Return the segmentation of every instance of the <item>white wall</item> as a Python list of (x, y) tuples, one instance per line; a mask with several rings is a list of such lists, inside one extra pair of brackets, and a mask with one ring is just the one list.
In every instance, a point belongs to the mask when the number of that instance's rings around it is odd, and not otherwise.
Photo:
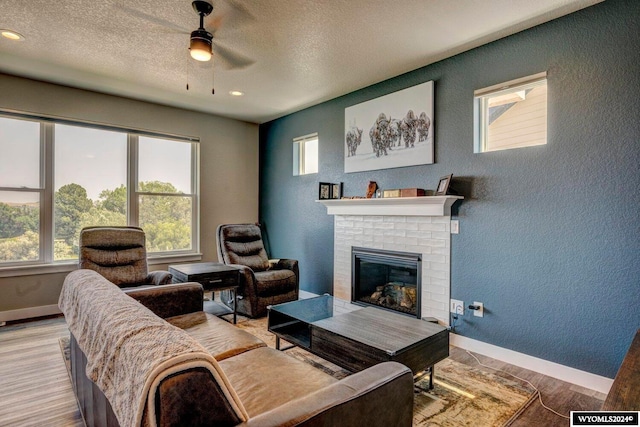
[[(258, 220), (258, 125), (206, 114), (51, 84), (0, 74), (0, 110), (9, 110), (113, 125), (180, 135), (200, 137), (200, 184), (201, 188), (200, 213), (200, 241), (204, 261), (216, 261), (215, 230), (218, 224), (229, 222), (253, 222)], [(0, 320), (11, 320), (5, 313), (20, 317), (20, 313), (38, 313), (33, 307), (45, 307), (45, 312), (55, 307), (65, 273), (0, 278)]]

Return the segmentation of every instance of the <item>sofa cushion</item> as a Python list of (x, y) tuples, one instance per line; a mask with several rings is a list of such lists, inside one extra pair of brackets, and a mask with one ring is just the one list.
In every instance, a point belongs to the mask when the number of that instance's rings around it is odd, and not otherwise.
[(272, 348), (265, 347), (252, 350), (230, 358), (220, 361), (220, 366), (224, 372), (250, 417), (256, 416), (307, 394), (314, 392), (339, 381), (322, 371)]
[(288, 292), (297, 288), (297, 279), (295, 273), (290, 270), (268, 270), (270, 271), (256, 272), (255, 274), (256, 280), (260, 283), (257, 290), (259, 296), (264, 297), (283, 294)]
[(239, 328), (213, 315), (201, 311), (172, 317), (165, 319), (171, 324), (184, 330), (201, 344), (218, 362), (228, 358), (256, 348), (266, 347), (266, 344), (258, 338)]

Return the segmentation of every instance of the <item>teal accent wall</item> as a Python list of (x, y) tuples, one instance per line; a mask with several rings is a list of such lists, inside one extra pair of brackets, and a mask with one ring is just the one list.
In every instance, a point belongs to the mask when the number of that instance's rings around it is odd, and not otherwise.
[[(331, 292), (333, 278), (333, 220), (317, 202), (319, 182), (344, 182), (344, 195), (364, 195), (368, 180), (375, 180), (383, 188), (419, 187), (433, 190), (441, 176), (454, 173), (454, 184), (466, 197), (453, 214), (460, 222), (460, 234), (451, 236), (451, 298), (484, 302), (485, 318), (474, 318), (469, 311), (457, 329), (460, 335), (613, 379), (640, 322), (640, 3), (636, 0), (611, 0), (394, 78), (273, 121), (260, 125), (260, 217), (265, 226), (272, 256), (299, 259), (302, 289), (316, 293)], [(430, 80), (435, 82), (435, 164), (348, 174), (344, 174), (344, 108)], [(547, 145), (480, 154), (473, 153), (473, 90), (543, 71), (548, 72), (548, 141)], [(319, 174), (292, 177), (292, 138), (314, 132), (319, 132)]]

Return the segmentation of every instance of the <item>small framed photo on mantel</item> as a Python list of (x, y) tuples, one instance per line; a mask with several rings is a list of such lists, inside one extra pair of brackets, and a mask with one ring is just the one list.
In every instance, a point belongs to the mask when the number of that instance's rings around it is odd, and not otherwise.
[(331, 184), (331, 191), (330, 198), (333, 199), (341, 199), (343, 190), (343, 184), (342, 182), (340, 183), (335, 183)]
[(319, 200), (324, 200), (331, 199), (332, 187), (333, 185), (330, 183), (320, 182), (319, 185)]
[(442, 196), (447, 195), (447, 194), (452, 177), (452, 174), (440, 178), (435, 194), (435, 196)]

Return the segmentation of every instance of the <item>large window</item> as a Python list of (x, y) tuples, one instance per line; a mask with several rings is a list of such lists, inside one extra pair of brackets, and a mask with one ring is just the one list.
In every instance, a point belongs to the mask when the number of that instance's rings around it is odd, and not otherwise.
[(143, 228), (147, 237), (147, 249), (150, 255), (189, 255), (198, 251), (197, 224), (197, 169), (198, 147), (196, 141), (186, 138), (158, 136), (111, 128), (33, 119), (21, 116), (0, 116), (0, 263), (0, 267), (29, 264), (48, 264), (61, 261), (77, 260), (79, 232), (83, 227), (97, 225), (136, 225)]
[(547, 144), (547, 89), (546, 72), (475, 91), (474, 108), (475, 117), (474, 122), (475, 127), (474, 138), (475, 145), (474, 151), (478, 153)]

